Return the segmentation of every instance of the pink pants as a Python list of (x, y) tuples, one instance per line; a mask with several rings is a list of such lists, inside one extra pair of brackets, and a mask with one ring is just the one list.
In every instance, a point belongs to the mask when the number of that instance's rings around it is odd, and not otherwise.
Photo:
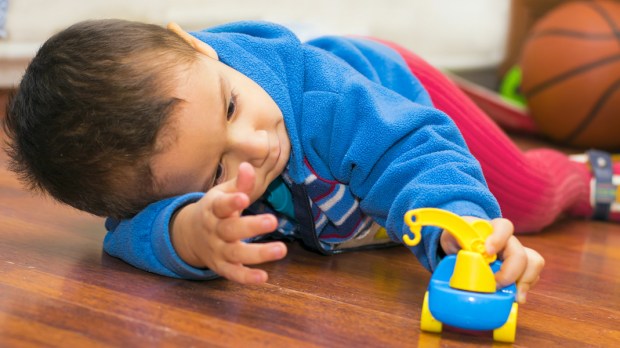
[(461, 131), (470, 150), (480, 163), (489, 187), (499, 202), (503, 216), (513, 222), (516, 232), (533, 232), (538, 231), (554, 222), (561, 214), (566, 213), (577, 216), (592, 216), (592, 209), (589, 202), (589, 183), (591, 175), (588, 168), (583, 164), (572, 161), (563, 153), (550, 149), (540, 149), (524, 152), (519, 149), (504, 132), (455, 85), (442, 73), (411, 52), (393, 43), (380, 41), (396, 50), (405, 60), (411, 70), (425, 87), (435, 106), (451, 117)]

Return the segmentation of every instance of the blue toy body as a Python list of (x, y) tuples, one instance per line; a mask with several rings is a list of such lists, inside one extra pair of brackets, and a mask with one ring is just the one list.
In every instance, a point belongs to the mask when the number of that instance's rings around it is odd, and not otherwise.
[[(429, 309), (433, 317), (438, 321), (448, 325), (464, 329), (475, 330), (494, 330), (505, 324), (508, 319), (516, 294), (516, 285), (512, 284), (493, 293), (486, 293), (461, 290), (450, 287), (449, 283), (455, 267), (456, 261), (456, 255), (449, 255), (442, 260), (433, 274), (428, 287), (428, 293)], [(494, 261), (490, 265), (494, 274), (500, 269), (501, 261)]]

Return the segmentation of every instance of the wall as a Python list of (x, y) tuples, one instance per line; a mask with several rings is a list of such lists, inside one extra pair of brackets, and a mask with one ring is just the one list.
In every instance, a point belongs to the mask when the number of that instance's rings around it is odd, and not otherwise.
[(274, 21), (291, 26), (303, 39), (324, 33), (372, 35), (395, 41), (412, 49), (437, 66), (448, 68), (470, 68), (497, 65), (503, 57), (509, 12), (510, 0), (305, 0), (294, 1), (278, 0), (263, 1), (241, 0), (64, 0), (9, 0), (6, 28), (7, 37), (0, 40), (0, 87), (10, 86), (18, 81), (26, 64), (43, 41), (52, 34), (73, 23), (83, 19), (112, 17), (132, 19), (165, 25), (168, 21), (175, 21), (188, 30), (197, 29), (224, 22), (243, 19), (261, 19)]

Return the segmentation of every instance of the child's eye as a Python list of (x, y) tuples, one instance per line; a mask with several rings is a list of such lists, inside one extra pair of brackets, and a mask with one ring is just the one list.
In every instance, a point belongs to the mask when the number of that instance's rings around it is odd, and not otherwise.
[(223, 163), (219, 163), (214, 177), (214, 183), (215, 185), (219, 184), (223, 181), (224, 175), (224, 168), (222, 164)]
[(230, 120), (234, 114), (236, 109), (236, 102), (237, 96), (234, 92), (233, 94), (232, 92), (228, 107), (227, 112), (227, 120)]

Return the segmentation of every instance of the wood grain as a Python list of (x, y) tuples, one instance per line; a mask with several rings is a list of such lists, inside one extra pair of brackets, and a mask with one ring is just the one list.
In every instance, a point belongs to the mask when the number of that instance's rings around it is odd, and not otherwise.
[[(326, 257), (312, 253), (293, 243), (285, 260), (263, 266), (270, 274), (269, 283), (259, 286), (243, 286), (224, 280), (202, 282), (178, 280), (145, 273), (103, 253), (101, 248), (104, 231), (102, 219), (90, 216), (25, 192), (5, 167), (6, 156), (1, 154), (0, 162), (0, 346), (30, 347), (45, 346), (74, 347), (136, 346), (315, 347), (458, 347), (495, 346), (488, 332), (480, 334), (447, 331), (440, 335), (421, 333), (419, 329), (420, 311), (424, 292), (430, 276), (418, 263), (412, 254), (403, 247)], [(620, 225), (600, 222), (563, 220), (539, 234), (520, 237), (523, 243), (540, 251), (546, 259), (547, 266), (538, 285), (529, 295), (527, 304), (520, 307), (516, 346), (529, 347), (612, 347), (620, 344)], [(524, 147), (531, 146), (531, 141), (521, 141)]]

